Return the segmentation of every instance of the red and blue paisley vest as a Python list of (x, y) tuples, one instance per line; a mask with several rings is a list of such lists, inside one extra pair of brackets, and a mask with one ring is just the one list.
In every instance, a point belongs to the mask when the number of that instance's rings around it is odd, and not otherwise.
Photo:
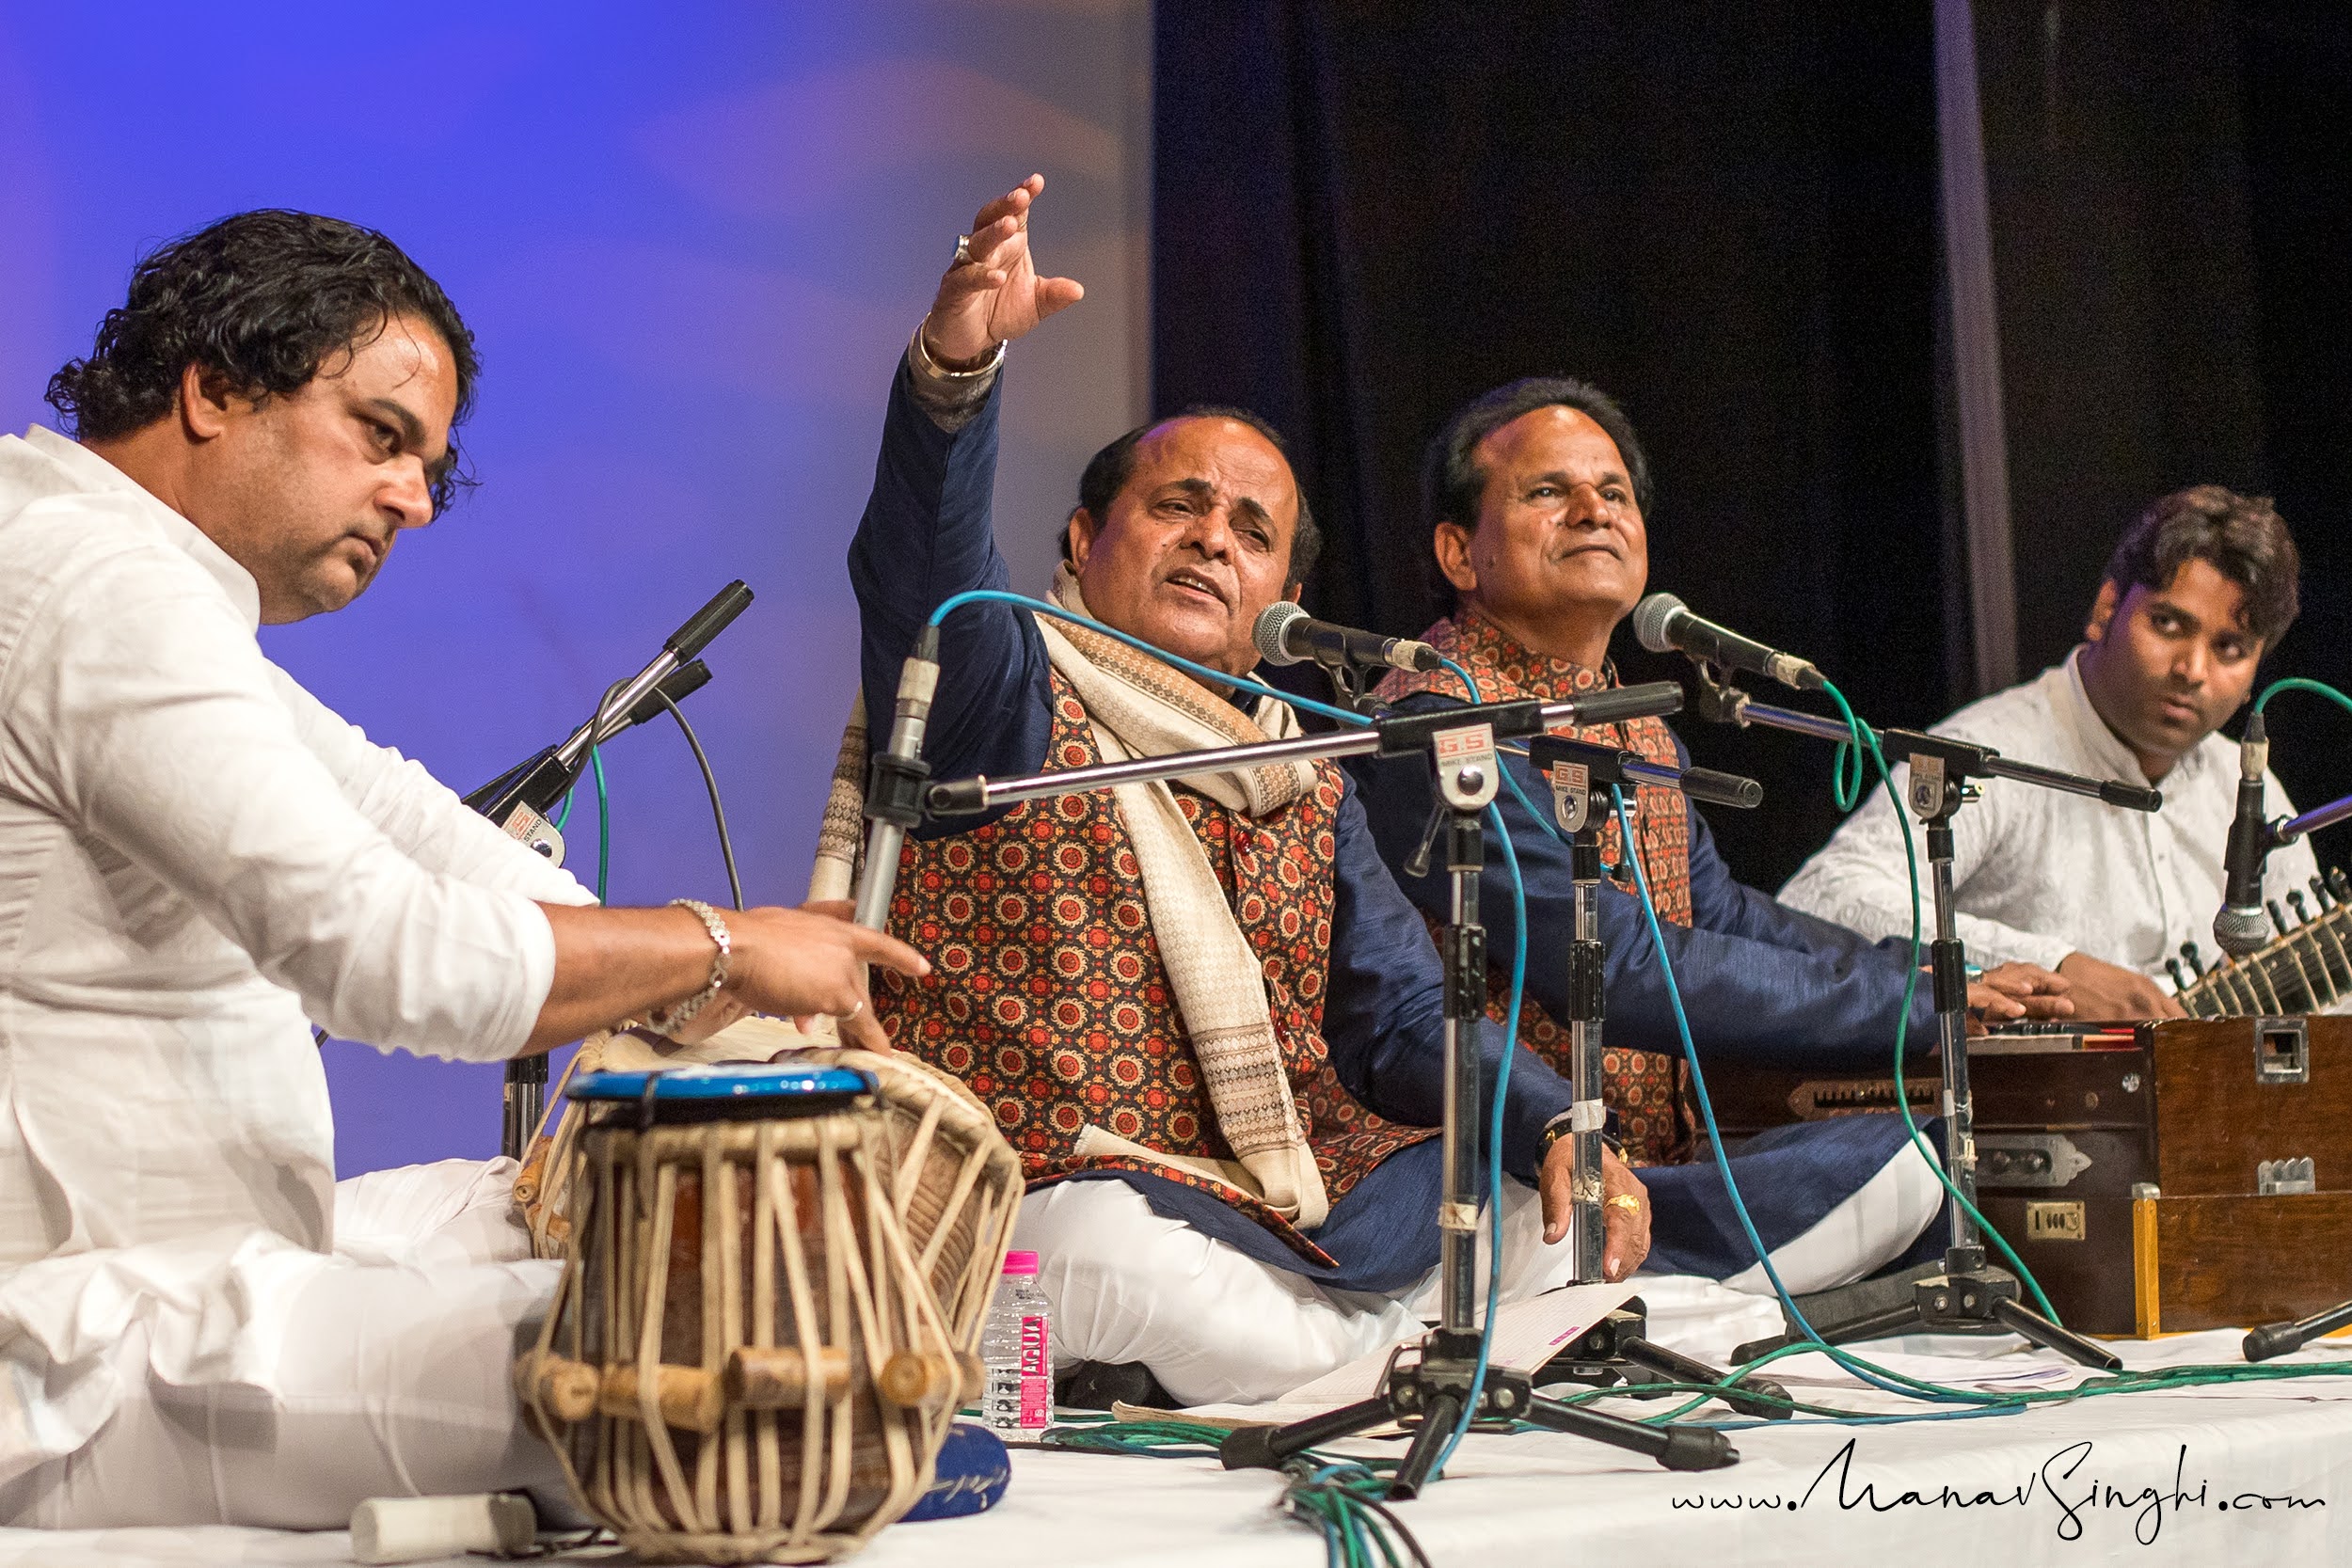
[[(1672, 1054), (1609, 1048), (1604, 1022), (1603, 1101), (1614, 1115), (1628, 1163), (1638, 1165), (1682, 1163), (1691, 1157), (1697, 1127), (1687, 1066)], [(1613, 672), (1594, 670), (1527, 650), (1481, 617), (1466, 613), (1436, 623), (1422, 638), (1472, 674), (1486, 702), (1533, 697), (1554, 701), (1615, 685)], [(1644, 784), (1627, 806), (1633, 816), (1652, 904), (1661, 920), (1688, 927), (1692, 922), (1689, 804), (1680, 790)], [(1674, 739), (1661, 719), (1648, 718), (1596, 728), (1563, 728), (1554, 733), (1630, 751), (1653, 761), (1678, 767)], [(1522, 998), (1519, 1038), (1531, 1051), (1565, 1075), (1571, 1070), (1568, 1031), (1530, 996)], [(1379, 688), (1380, 700), (1391, 704), (1422, 689), (1463, 696), (1450, 672), (1391, 673)], [(1489, 965), (1487, 1015), (1499, 1024), (1508, 1019), (1508, 954)], [(1624, 867), (1622, 834), (1613, 816), (1601, 828), (1602, 859), (1610, 867)], [(1618, 884), (1630, 893), (1634, 887), (1629, 866)], [(1535, 798), (1537, 809), (1549, 809), (1549, 795)], [(1531, 952), (1530, 963), (1547, 961)]]
[[(1136, 861), (1110, 792), (1099, 791), (1024, 803), (993, 823), (961, 835), (905, 846), (889, 929), (933, 959), (933, 975), (920, 983), (882, 971), (873, 1006), (896, 1045), (960, 1077), (990, 1107), (1032, 1186), (1087, 1170), (1136, 1169), (1216, 1194), (1321, 1264), (1331, 1259), (1256, 1197), (1184, 1167), (1117, 1156), (1078, 1157), (1075, 1143), (1089, 1122), (1147, 1149), (1230, 1162), (1152, 933)], [(1275, 1034), (1282, 1051), (1298, 1116), (1332, 1203), (1387, 1156), (1437, 1132), (1388, 1122), (1357, 1102), (1337, 1079), (1321, 1031), (1334, 900), (1335, 824), (1343, 791), (1339, 773), (1326, 762), (1311, 791), (1279, 813), (1256, 820), (1181, 787), (1173, 790), (1260, 960)], [(1056, 673), (1049, 766), (1074, 768), (1101, 760), (1090, 725), (1073, 689)]]

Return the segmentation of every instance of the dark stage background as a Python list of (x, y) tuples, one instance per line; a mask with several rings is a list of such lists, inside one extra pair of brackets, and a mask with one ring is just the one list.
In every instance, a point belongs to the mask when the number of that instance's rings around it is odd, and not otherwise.
[[(1434, 614), (1416, 477), (1421, 447), (1458, 402), (1519, 374), (1578, 373), (1613, 391), (1635, 420), (1655, 468), (1650, 578), (1715, 618), (1816, 658), (1874, 723), (1925, 724), (1979, 693), (1970, 661), (1938, 228), (1933, 31), (1928, 5), (1640, 8), (1589, 3), (1371, 8), (1325, 0), (1235, 0), (1158, 8), (1155, 68), (1153, 403), (1247, 403), (1294, 436), (1303, 480), (1333, 539), (1308, 596), (1321, 613), (1392, 632), (1419, 629)], [(2154, 495), (2205, 479), (2276, 495), (2305, 552), (2304, 614), (2265, 670), (2352, 681), (2343, 517), (2352, 492), (2352, 17), (2251, 0), (2048, 5), (1998, 0), (1976, 8), (2014, 528), (2020, 673), (2036, 672), (2072, 646), (2115, 533)], [(1774, 888), (1835, 826), (1826, 750), (1790, 736), (1722, 730), (1681, 724), (1701, 760), (1762, 777), (1768, 809), (1710, 817), (1735, 871)], [(2352, 720), (2304, 697), (2272, 709), (2276, 766), (2306, 805), (2352, 789)], [(1635, 647), (1624, 631), (1617, 651), (1629, 679), (1682, 673)]]

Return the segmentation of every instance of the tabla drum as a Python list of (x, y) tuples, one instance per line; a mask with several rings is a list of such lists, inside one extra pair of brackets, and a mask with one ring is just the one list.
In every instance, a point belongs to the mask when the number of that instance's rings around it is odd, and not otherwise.
[(573, 1186), (592, 1102), (571, 1098), (568, 1085), (596, 1072), (655, 1070), (684, 1065), (770, 1062), (844, 1067), (872, 1075), (886, 1125), (894, 1205), (936, 1292), (959, 1349), (975, 1351), (1023, 1188), (1018, 1158), (1002, 1138), (989, 1112), (961, 1081), (915, 1057), (840, 1047), (824, 1035), (808, 1034), (782, 1021), (755, 1015), (689, 1047), (628, 1030), (594, 1035), (582, 1043), (558, 1086), (545, 1123), (526, 1152), (514, 1194), (539, 1257), (564, 1259), (570, 1255)]
[[(847, 1061), (866, 1053), (840, 1052), (843, 1061), (578, 1073), (565, 1091), (579, 1123), (568, 1185), (569, 1257), (536, 1345), (517, 1360), (517, 1393), (558, 1455), (582, 1509), (648, 1561), (825, 1561), (852, 1552), (922, 1497), (958, 1401), (975, 1382), (977, 1338), (986, 1288), (957, 1278), (944, 1296), (931, 1280), (951, 1252), (993, 1284), (1020, 1192), (1016, 1164), (1009, 1183), (993, 1179), (1013, 1158), (1000, 1139), (975, 1147), (961, 1180), (926, 1179), (944, 1117), (893, 1110), (879, 1076)], [(968, 1334), (941, 1304), (977, 1297)], [(933, 1128), (925, 1150), (910, 1150), (899, 1125)], [(933, 1227), (918, 1237), (906, 1221), (919, 1213)]]

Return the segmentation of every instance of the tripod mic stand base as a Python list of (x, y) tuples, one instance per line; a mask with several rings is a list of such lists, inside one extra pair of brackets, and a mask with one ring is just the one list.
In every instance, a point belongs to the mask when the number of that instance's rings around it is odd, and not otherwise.
[[(1645, 1307), (1638, 1297), (1628, 1301), (1555, 1355), (1532, 1379), (1537, 1385), (1572, 1382), (1619, 1388), (1630, 1398), (1666, 1398), (1670, 1390), (1648, 1391), (1645, 1384), (1711, 1385), (1723, 1383), (1730, 1373), (1659, 1344), (1647, 1338)], [(1762, 1377), (1750, 1377), (1718, 1394), (1724, 1403), (1740, 1414), (1760, 1419), (1786, 1419), (1791, 1415), (1787, 1388)]]
[(1283, 1426), (1261, 1425), (1237, 1428), (1219, 1446), (1224, 1468), (1275, 1468), (1305, 1449), (1396, 1421), (1411, 1430), (1412, 1440), (1389, 1486), (1391, 1499), (1410, 1499), (1433, 1480), (1437, 1463), (1469, 1405), (1475, 1422), (1506, 1424), (1518, 1421), (1588, 1438), (1652, 1458), (1666, 1469), (1690, 1470), (1720, 1468), (1736, 1463), (1739, 1455), (1724, 1433), (1703, 1427), (1655, 1427), (1536, 1396), (1527, 1374), (1490, 1366), (1475, 1384), (1477, 1336), (1450, 1335), (1439, 1329), (1423, 1338), (1418, 1361), (1391, 1363), (1377, 1397)]
[[(2018, 1279), (2007, 1270), (1983, 1263), (1980, 1250), (1973, 1257), (1955, 1253), (1941, 1266), (1915, 1272), (1908, 1299), (1816, 1328), (1821, 1339), (1834, 1345), (1909, 1334), (1978, 1334), (2013, 1332), (2084, 1367), (2110, 1372), (2122, 1370), (2122, 1359), (2100, 1345), (2020, 1305)], [(1734, 1352), (1734, 1360), (1744, 1363), (1782, 1348), (1812, 1342), (1802, 1332), (1742, 1345)]]

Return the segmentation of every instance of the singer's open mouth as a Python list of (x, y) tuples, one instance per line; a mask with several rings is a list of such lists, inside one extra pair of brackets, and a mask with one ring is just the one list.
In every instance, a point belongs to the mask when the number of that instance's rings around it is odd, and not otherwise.
[(1224, 594), (1218, 586), (1204, 577), (1187, 569), (1180, 569), (1164, 579), (1169, 585), (1183, 588), (1210, 598), (1221, 606), (1228, 602)]

